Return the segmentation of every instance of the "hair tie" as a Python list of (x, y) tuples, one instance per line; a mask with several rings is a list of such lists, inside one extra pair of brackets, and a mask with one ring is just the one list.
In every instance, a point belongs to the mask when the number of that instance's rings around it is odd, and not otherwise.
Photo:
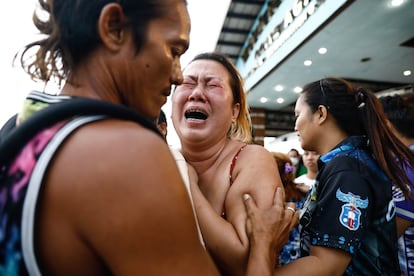
[(284, 168), (285, 166), (285, 171), (284, 169), (285, 174), (293, 173), (295, 169), (295, 167), (289, 163), (287, 162), (286, 161)]
[(355, 94), (355, 101), (356, 99), (357, 108), (360, 109), (364, 107), (365, 105), (366, 97), (362, 88), (358, 88)]

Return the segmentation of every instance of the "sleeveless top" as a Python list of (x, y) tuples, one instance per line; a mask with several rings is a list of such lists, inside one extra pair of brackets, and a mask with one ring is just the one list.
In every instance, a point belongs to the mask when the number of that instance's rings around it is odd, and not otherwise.
[[(67, 137), (75, 130), (81, 126), (91, 122), (109, 118), (111, 116), (101, 115), (85, 115), (61, 121), (34, 134), (23, 146), (10, 163), (0, 166), (0, 271), (0, 275), (41, 275), (36, 259), (34, 247), (34, 234), (35, 216), (38, 197), (41, 188), (43, 177), (55, 153)], [(22, 111), (17, 118), (17, 125), (25, 120), (37, 111), (44, 109), (53, 104), (72, 99), (68, 96), (53, 95), (32, 91), (25, 100)], [(144, 125), (142, 119), (137, 119), (137, 123)]]
[[(1, 168), (0, 175), (0, 255), (0, 275), (41, 275), (36, 259), (34, 247), (34, 233), (35, 213), (39, 191), (41, 187), (43, 176), (47, 169), (50, 161), (62, 143), (74, 130), (87, 123), (112, 117), (105, 115), (86, 115), (70, 120), (64, 120), (35, 134), (23, 147), (21, 151), (7, 167)], [(0, 138), (7, 135), (16, 125), (24, 121), (34, 113), (47, 107), (52, 104), (70, 100), (70, 96), (53, 95), (32, 91), (26, 98), (21, 112), (10, 120), (10, 126), (8, 130), (1, 129)], [(176, 162), (192, 203), (187, 166), (184, 158), (177, 150), (169, 148)], [(200, 243), (204, 246), (203, 238), (196, 218)], [(146, 127), (138, 118), (133, 121)], [(193, 210), (196, 219), (195, 212), (193, 205)]]
[(50, 161), (61, 144), (74, 130), (81, 126), (90, 122), (100, 120), (105, 118), (105, 116), (91, 116), (79, 117), (71, 121), (62, 122), (58, 123), (51, 127), (40, 132), (31, 139), (14, 160), (2, 176), (5, 177), (4, 182), (0, 190), (0, 216), (2, 219), (0, 226), (1, 235), (0, 246), (0, 274), (5, 275), (41, 275), (35, 256), (34, 243), (34, 229), (36, 205), (44, 174)]

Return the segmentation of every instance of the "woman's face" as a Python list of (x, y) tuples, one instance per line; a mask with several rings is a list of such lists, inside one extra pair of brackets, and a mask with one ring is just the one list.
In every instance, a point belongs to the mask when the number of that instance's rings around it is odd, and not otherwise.
[(302, 159), (305, 166), (309, 171), (316, 172), (318, 171), (318, 166), (317, 162), (320, 155), (314, 151), (304, 151), (303, 156), (302, 154)]
[(312, 113), (309, 105), (305, 102), (304, 97), (305, 99), (305, 94), (301, 94), (298, 99), (295, 106), (295, 115), (296, 119), (295, 124), (295, 131), (297, 131), (301, 145), (302, 149), (311, 151), (316, 149), (316, 146), (318, 142), (318, 138), (316, 134), (316, 122), (315, 113)]
[(187, 66), (183, 73), (184, 80), (182, 84), (178, 86), (174, 92), (172, 102), (172, 120), (176, 131), (180, 139), (182, 144), (189, 143), (197, 143), (226, 139), (227, 133), (232, 123), (235, 122), (239, 112), (239, 104), (233, 104), (233, 96), (230, 84), (230, 75), (224, 66), (217, 62), (212, 60), (195, 60)]

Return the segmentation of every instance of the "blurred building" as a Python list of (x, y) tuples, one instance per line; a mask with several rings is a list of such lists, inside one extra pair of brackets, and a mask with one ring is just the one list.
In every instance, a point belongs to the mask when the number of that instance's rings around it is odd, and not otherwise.
[(294, 123), (293, 106), (304, 84), (328, 76), (342, 77), (356, 85), (361, 85), (379, 94), (392, 93), (413, 94), (414, 74), (414, 30), (413, 26), (414, 1), (410, 0), (266, 0), (233, 0), (230, 5), (216, 46), (216, 50), (227, 54), (238, 68), (245, 80), (249, 105), (251, 109), (255, 140), (259, 144), (264, 144), (264, 137), (277, 137), (283, 139), (287, 137), (280, 137), (293, 131)]

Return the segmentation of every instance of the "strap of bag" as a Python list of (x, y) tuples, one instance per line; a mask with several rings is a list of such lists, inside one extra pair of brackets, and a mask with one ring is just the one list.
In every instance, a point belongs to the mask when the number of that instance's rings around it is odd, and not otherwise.
[(91, 122), (103, 119), (105, 117), (97, 115), (98, 116), (93, 116), (79, 117), (71, 121), (58, 131), (51, 141), (46, 147), (40, 156), (31, 176), (29, 185), (28, 185), (26, 197), (24, 201), (21, 224), (21, 233), (22, 251), (25, 264), (30, 275), (41, 275), (36, 258), (34, 243), (34, 231), (36, 209), (39, 195), (44, 175), (52, 159), (64, 140), (76, 129), (81, 126)]
[(111, 118), (134, 121), (148, 129), (149, 129), (162, 136), (153, 122), (129, 108), (119, 105), (99, 100), (84, 98), (75, 98), (51, 105), (44, 109), (37, 112), (30, 117), (17, 127), (12, 129), (5, 133), (0, 142), (0, 164), (6, 165), (19, 151), (36, 133), (61, 121), (67, 119), (77, 116), (86, 115), (105, 115)]

